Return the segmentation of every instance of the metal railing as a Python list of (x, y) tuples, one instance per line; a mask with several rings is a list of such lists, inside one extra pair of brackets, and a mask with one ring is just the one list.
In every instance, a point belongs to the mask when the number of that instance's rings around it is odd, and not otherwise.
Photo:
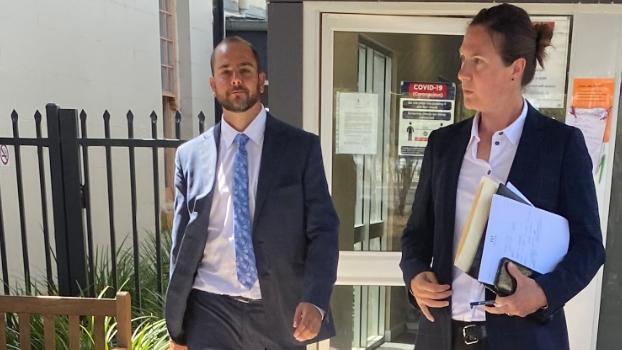
[[(46, 108), (47, 128), (47, 137), (43, 137), (41, 127), (42, 116), (38, 110), (34, 115), (36, 138), (22, 138), (19, 133), (19, 116), (15, 110), (11, 114), (13, 137), (0, 137), (0, 145), (12, 146), (15, 157), (15, 173), (25, 290), (30, 295), (31, 278), (28, 243), (29, 232), (25, 214), (26, 205), (24, 196), (21, 151), (21, 147), (36, 147), (39, 178), (40, 206), (45, 255), (46, 277), (49, 293), (55, 285), (60, 295), (75, 296), (86, 291), (89, 296), (94, 296), (95, 258), (93, 235), (93, 216), (91, 188), (105, 184), (95, 183), (89, 171), (91, 149), (104, 148), (105, 158), (108, 219), (112, 288), (115, 292), (119, 288), (117, 277), (115, 202), (113, 172), (122, 170), (113, 168), (112, 149), (127, 149), (129, 171), (131, 214), (131, 237), (133, 253), (133, 298), (137, 306), (141, 305), (141, 278), (138, 269), (141, 244), (138, 231), (137, 204), (139, 197), (136, 184), (136, 149), (151, 149), (151, 173), (153, 184), (153, 222), (155, 229), (157, 292), (162, 295), (164, 289), (161, 251), (160, 194), (162, 190), (160, 182), (161, 171), (159, 150), (175, 149), (185, 141), (180, 139), (182, 114), (176, 112), (174, 118), (174, 139), (158, 138), (158, 117), (154, 111), (148, 116), (151, 127), (151, 139), (134, 138), (134, 115), (131, 111), (126, 114), (127, 138), (115, 138), (111, 136), (110, 113), (104, 112), (102, 116), (104, 138), (89, 137), (87, 125), (88, 115), (83, 109), (80, 113), (74, 109), (63, 109), (54, 104), (48, 104)], [(4, 226), (2, 188), (7, 183), (0, 183), (0, 262), (2, 266), (2, 280), (5, 294), (10, 294), (6, 234)], [(55, 245), (54, 250), (50, 244), (50, 229), (48, 225), (48, 211), (44, 149), (48, 149)], [(200, 134), (204, 131), (205, 117), (202, 112), (197, 115)], [(57, 282), (52, 272), (52, 253), (56, 256)]]

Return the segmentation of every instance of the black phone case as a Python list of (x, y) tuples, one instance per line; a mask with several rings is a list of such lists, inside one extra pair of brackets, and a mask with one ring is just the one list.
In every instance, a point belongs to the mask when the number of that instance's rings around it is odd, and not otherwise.
[(507, 263), (510, 262), (514, 263), (518, 268), (521, 273), (526, 276), (532, 278), (536, 277), (540, 275), (539, 273), (527, 267), (508, 258), (505, 257), (501, 259), (498, 270), (496, 275), (494, 287), (496, 294), (503, 297), (511, 295), (515, 292), (516, 286), (516, 281), (507, 270)]

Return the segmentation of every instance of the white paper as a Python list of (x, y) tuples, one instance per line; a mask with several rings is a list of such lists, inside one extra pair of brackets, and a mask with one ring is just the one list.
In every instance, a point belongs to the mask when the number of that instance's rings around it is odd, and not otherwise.
[(606, 108), (572, 108), (568, 113), (566, 120), (566, 124), (576, 127), (582, 131), (592, 162), (594, 175), (597, 172), (602, 152), (604, 134), (607, 122), (608, 112)]
[(549, 273), (560, 262), (568, 251), (569, 239), (569, 229), (567, 220), (560, 216), (519, 202), (499, 195), (493, 196), (478, 279), (482, 283), (493, 284), (500, 260), (504, 257), (509, 258), (530, 268), (540, 273)]
[(336, 154), (362, 154), (373, 155), (377, 154), (378, 132), (379, 104), (379, 95), (372, 93), (344, 93), (342, 92), (337, 94), (336, 116), (337, 120), (336, 140), (337, 147)]
[(570, 17), (563, 17), (533, 16), (531, 21), (538, 22), (554, 22), (553, 35), (551, 45), (546, 50), (547, 56), (544, 61), (544, 69), (537, 63), (535, 75), (532, 82), (525, 87), (523, 94), (528, 101), (537, 108), (564, 108), (566, 97), (566, 77), (568, 57), (568, 52), (570, 32)]

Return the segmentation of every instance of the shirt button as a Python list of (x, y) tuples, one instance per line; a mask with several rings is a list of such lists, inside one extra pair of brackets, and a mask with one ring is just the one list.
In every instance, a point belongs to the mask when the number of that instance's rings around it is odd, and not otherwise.
[(487, 173), (487, 175), (490, 175), (491, 174), (491, 170), (488, 170)]
[(502, 131), (500, 132), (499, 133), (500, 136), (504, 134), (504, 132)]
[(495, 145), (499, 146), (498, 145), (501, 143), (499, 141), (495, 141)]

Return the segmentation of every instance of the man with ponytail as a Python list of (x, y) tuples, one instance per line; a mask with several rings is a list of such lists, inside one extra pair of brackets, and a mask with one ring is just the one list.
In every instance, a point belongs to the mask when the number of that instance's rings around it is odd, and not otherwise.
[[(552, 28), (545, 24), (533, 24), (525, 10), (510, 4), (503, 4), (479, 11), (468, 27), (460, 49), (461, 67), (458, 74), (466, 107), (478, 111), (475, 117), (435, 131), (429, 137), (411, 215), (403, 234), (401, 267), (411, 303), (422, 312), (416, 343), (416, 350), (495, 349), (563, 350), (570, 348), (563, 306), (589, 283), (604, 261), (605, 256), (590, 158), (581, 131), (540, 114), (522, 95), (522, 89), (533, 80), (537, 64), (544, 66), (545, 50), (552, 38)], [(456, 249), (480, 180), (482, 176), (489, 176), (500, 182), (510, 181), (537, 207), (563, 216), (569, 221), (570, 241), (568, 253), (553, 271), (532, 279), (522, 275), (512, 263), (507, 269), (517, 282), (516, 292), (508, 297), (496, 297), (477, 281), (453, 266)], [(494, 305), (470, 308), (470, 301), (495, 300)]]

